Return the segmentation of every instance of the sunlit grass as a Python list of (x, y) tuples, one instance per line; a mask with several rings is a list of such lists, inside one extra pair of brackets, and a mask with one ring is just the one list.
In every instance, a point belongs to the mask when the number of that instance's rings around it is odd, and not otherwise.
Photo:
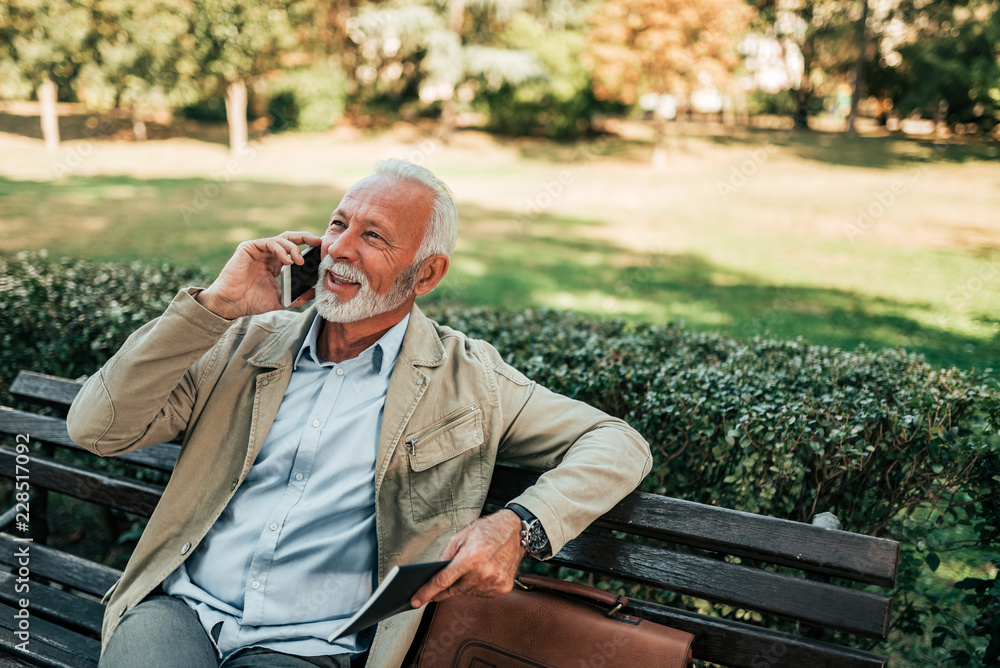
[[(691, 138), (673, 150), (667, 170), (656, 172), (645, 163), (648, 147), (640, 142), (615, 141), (567, 146), (525, 141), (503, 144), (477, 136), (475, 147), (437, 147), (430, 165), (454, 187), (462, 204), (460, 241), (446, 283), (427, 300), (512, 307), (543, 306), (656, 322), (681, 319), (690, 327), (748, 337), (796, 338), (843, 347), (907, 347), (939, 364), (994, 369), (1000, 358), (1000, 223), (993, 221), (1000, 208), (1000, 166), (995, 145), (938, 147), (927, 142), (882, 138), (852, 140), (821, 134), (754, 133), (738, 136)], [(343, 144), (344, 165), (323, 172), (336, 182), (308, 182), (295, 167), (297, 153), (277, 142), (230, 182), (204, 175), (142, 178), (113, 175), (115, 164), (58, 181), (22, 179), (9, 165), (0, 179), (0, 252), (43, 247), (55, 254), (100, 258), (143, 259), (169, 258), (218, 270), (240, 240), (296, 228), (320, 232), (344, 189), (378, 157), (368, 139)], [(136, 172), (134, 158), (121, 161), (120, 173)], [(294, 151), (308, 151), (308, 142), (297, 139)]]

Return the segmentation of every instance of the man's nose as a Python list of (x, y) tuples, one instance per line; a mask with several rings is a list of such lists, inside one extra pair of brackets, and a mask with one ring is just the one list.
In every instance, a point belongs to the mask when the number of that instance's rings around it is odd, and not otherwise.
[(357, 256), (358, 247), (360, 242), (359, 237), (350, 230), (346, 230), (335, 237), (327, 249), (327, 255), (333, 258), (333, 260), (354, 260)]

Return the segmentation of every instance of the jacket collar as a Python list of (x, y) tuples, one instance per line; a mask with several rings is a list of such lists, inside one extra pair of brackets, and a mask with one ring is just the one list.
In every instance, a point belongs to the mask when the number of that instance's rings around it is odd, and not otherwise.
[(291, 367), (294, 361), (294, 357), (300, 348), (309, 330), (316, 312), (314, 307), (310, 307), (304, 312), (295, 314), (293, 318), (284, 323), (272, 321), (259, 325), (267, 328), (269, 324), (274, 334), (266, 339), (263, 346), (247, 360), (249, 364), (260, 367), (275, 368)]
[[(310, 307), (282, 326), (276, 327), (274, 336), (268, 338), (262, 348), (248, 359), (249, 364), (260, 367), (279, 368), (292, 365), (295, 357), (309, 331), (316, 313), (315, 307)], [(415, 303), (411, 310), (409, 321), (397, 363), (405, 362), (413, 366), (434, 367), (440, 366), (447, 355), (432, 321), (424, 315)]]
[(444, 362), (446, 355), (445, 349), (432, 321), (424, 315), (415, 303), (410, 312), (410, 320), (404, 338), (398, 362), (403, 361), (413, 366), (434, 367), (440, 366)]

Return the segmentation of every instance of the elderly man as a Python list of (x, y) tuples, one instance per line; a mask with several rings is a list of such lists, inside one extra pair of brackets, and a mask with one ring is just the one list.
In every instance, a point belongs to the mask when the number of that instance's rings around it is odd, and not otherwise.
[[(456, 238), (457, 212), (451, 191), (427, 169), (400, 161), (385, 161), (344, 195), (322, 238), (303, 231), (242, 243), (210, 288), (182, 290), (161, 317), (141, 327), (82, 389), (67, 419), (73, 440), (99, 455), (110, 456), (184, 435), (175, 470), (121, 579), (108, 595), (101, 666), (108, 668), (162, 667), (347, 666), (365, 659), (371, 668), (399, 667), (416, 631), (424, 604), (456, 595), (496, 596), (508, 592), (525, 551), (546, 559), (635, 487), (650, 468), (649, 445), (625, 423), (537, 385), (504, 362), (494, 347), (428, 320), (413, 303), (445, 277)], [(359, 608), (392, 566), (439, 559), (452, 562), (413, 597), (414, 609), (330, 644), (327, 635)], [(480, 518), (496, 459), (548, 469), (532, 487), (499, 512)], [(320, 246), (322, 261), (318, 284), (292, 306), (315, 302), (305, 313), (282, 309), (276, 277), (283, 265), (303, 263), (300, 245)]]

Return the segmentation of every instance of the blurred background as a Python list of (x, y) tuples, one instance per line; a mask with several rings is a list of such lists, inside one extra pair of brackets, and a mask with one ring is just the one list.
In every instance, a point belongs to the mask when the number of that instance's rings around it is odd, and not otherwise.
[[(386, 156), (427, 165), (453, 187), (460, 203), (460, 239), (447, 281), (421, 303), (433, 313), (510, 345), (511, 356), (558, 389), (599, 403), (632, 381), (643, 403), (660, 377), (639, 384), (630, 371), (678, 355), (672, 374), (697, 367), (705, 373), (659, 395), (671, 407), (643, 431), (668, 454), (696, 443), (768, 450), (772, 443), (808, 443), (820, 457), (854, 438), (865, 446), (817, 484), (811, 464), (737, 457), (736, 469), (703, 473), (726, 458), (673, 462), (703, 474), (697, 483), (709, 502), (791, 516), (808, 507), (860, 513), (849, 527), (907, 541), (892, 648), (899, 665), (975, 665), (999, 654), (996, 584), (974, 589), (968, 579), (995, 583), (1000, 486), (995, 426), (1000, 410), (995, 373), (1000, 355), (1000, 6), (996, 0), (402, 0), (378, 3), (354, 0), (1, 0), (0, 9), (0, 279), (3, 311), (0, 395), (20, 367), (73, 376), (91, 372), (182, 283), (210, 281), (240, 241), (296, 228), (320, 233), (344, 191)], [(578, 345), (615, 375), (562, 387), (553, 360)], [(900, 460), (921, 470), (885, 484), (884, 496), (860, 502), (881, 470)], [(646, 345), (640, 362), (594, 343), (620, 337)], [(703, 403), (721, 385), (710, 379), (727, 362), (731, 405)], [(604, 408), (638, 421), (648, 409), (623, 399)], [(686, 496), (672, 471), (649, 489)], [(712, 420), (669, 431), (696, 406)], [(559, 338), (569, 327), (590, 333), (570, 344)], [(800, 422), (772, 407), (799, 405)]]

